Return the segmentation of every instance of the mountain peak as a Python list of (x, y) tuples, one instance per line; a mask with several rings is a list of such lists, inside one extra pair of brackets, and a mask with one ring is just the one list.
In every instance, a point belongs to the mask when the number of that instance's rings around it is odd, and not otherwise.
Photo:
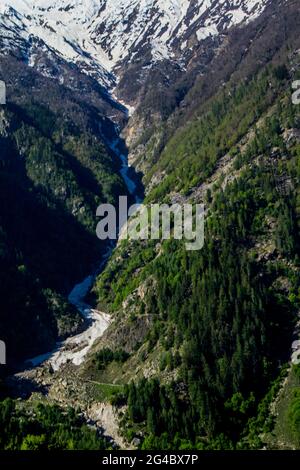
[(221, 34), (233, 26), (249, 22), (257, 17), (271, 0), (221, 0), (217, 2), (213, 0), (36, 0), (5, 0), (0, 9), (0, 41), (6, 50), (22, 42), (30, 64), (34, 65), (31, 48), (27, 45), (33, 40), (42, 41), (49, 50), (72, 63), (80, 64), (87, 73), (96, 74), (98, 79), (108, 85), (111, 81), (110, 73), (115, 71), (123, 62), (130, 63), (146, 53), (150, 54), (150, 61), (155, 63), (166, 59), (180, 62), (181, 57), (192, 45), (209, 37)]

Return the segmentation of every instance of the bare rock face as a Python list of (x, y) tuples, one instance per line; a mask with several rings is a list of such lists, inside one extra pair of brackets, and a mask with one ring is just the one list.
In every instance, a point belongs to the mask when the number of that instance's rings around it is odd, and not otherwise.
[(113, 406), (108, 403), (94, 403), (86, 412), (89, 419), (96, 424), (97, 427), (103, 429), (104, 435), (110, 437), (116, 445), (123, 449), (128, 450), (129, 448), (123, 438), (120, 434), (119, 425), (119, 414), (122, 413), (122, 410), (116, 410)]
[(289, 129), (285, 131), (283, 136), (286, 142), (288, 147), (290, 147), (294, 144), (298, 142), (300, 142), (300, 130), (295, 128), (291, 129)]
[(4, 111), (0, 109), (0, 137), (7, 137), (7, 130), (9, 126), (9, 123), (5, 115)]
[(6, 103), (6, 85), (4, 81), (0, 81), (0, 105), (5, 105)]
[[(127, 105), (129, 122), (122, 135), (130, 149), (129, 160), (141, 173), (147, 169), (144, 161), (145, 147), (149, 142), (154, 154), (164, 138), (155, 126), (166, 119), (182, 101), (186, 93), (198, 76), (203, 74), (214, 58), (222, 53), (228, 41), (228, 35), (230, 31), (254, 24), (262, 17), (274, 13), (279, 0), (230, 0), (217, 2), (212, 0), (108, 0), (26, 0), (6, 0), (0, 7), (0, 55), (13, 54), (48, 79), (55, 80), (64, 87), (79, 91), (90, 100), (92, 83), (78, 77), (74, 71), (78, 70), (96, 81), (110, 100), (105, 105), (106, 116), (122, 127), (125, 121), (120, 115), (123, 104)], [(120, 104), (111, 111), (108, 106), (116, 98)], [(187, 71), (189, 75), (189, 83), (185, 83)], [(149, 135), (145, 135), (146, 128)], [(152, 140), (148, 142), (151, 134)]]

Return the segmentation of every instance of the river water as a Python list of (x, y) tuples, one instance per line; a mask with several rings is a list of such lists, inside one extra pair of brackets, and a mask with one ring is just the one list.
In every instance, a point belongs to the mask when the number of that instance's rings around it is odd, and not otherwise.
[[(107, 313), (96, 310), (86, 303), (85, 299), (95, 283), (96, 277), (104, 268), (113, 250), (113, 244), (103, 257), (97, 272), (92, 274), (74, 287), (71, 292), (68, 298), (69, 302), (77, 308), (86, 321), (87, 327), (83, 332), (75, 336), (69, 338), (63, 342), (57, 344), (54, 350), (30, 359), (26, 361), (27, 367), (34, 368), (43, 365), (50, 365), (54, 371), (58, 371), (65, 363), (72, 363), (77, 366), (82, 364), (93, 345), (95, 341), (101, 337), (107, 329), (111, 322), (111, 318)], [(129, 194), (134, 197), (136, 203), (142, 202), (137, 193), (137, 185), (132, 176), (132, 172), (129, 167), (127, 155), (120, 150), (120, 139), (116, 138), (111, 142), (107, 143), (116, 156), (120, 159), (121, 165), (120, 173), (126, 185)]]

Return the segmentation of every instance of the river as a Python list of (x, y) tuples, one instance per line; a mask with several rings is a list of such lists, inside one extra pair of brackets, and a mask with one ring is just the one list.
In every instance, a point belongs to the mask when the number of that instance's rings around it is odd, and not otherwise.
[[(87, 355), (91, 349), (95, 341), (101, 337), (110, 325), (111, 321), (111, 317), (107, 313), (96, 310), (85, 302), (85, 299), (92, 288), (95, 282), (97, 276), (104, 268), (112, 252), (114, 246), (112, 243), (103, 257), (97, 271), (86, 278), (74, 287), (68, 297), (69, 302), (77, 308), (85, 320), (87, 327), (83, 332), (64, 341), (57, 344), (55, 349), (49, 352), (27, 360), (25, 363), (29, 368), (34, 368), (43, 365), (50, 365), (54, 371), (58, 371), (65, 363), (72, 363), (77, 366), (83, 363)], [(112, 142), (106, 142), (109, 147), (120, 160), (121, 164), (120, 173), (124, 181), (130, 195), (134, 197), (136, 203), (142, 202), (138, 194), (137, 184), (132, 176), (133, 172), (128, 165), (128, 156), (118, 149), (123, 147), (119, 138), (115, 138)]]

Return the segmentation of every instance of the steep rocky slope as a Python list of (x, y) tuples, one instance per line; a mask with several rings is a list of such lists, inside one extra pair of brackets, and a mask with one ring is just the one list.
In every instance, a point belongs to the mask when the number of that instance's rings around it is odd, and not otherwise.
[[(18, 359), (49, 351), (58, 339), (62, 339), (82, 327), (81, 316), (67, 303), (66, 298), (74, 284), (95, 269), (100, 261), (106, 246), (96, 239), (96, 208), (102, 202), (116, 202), (119, 195), (128, 193), (120, 175), (121, 163), (112, 153), (106, 142), (117, 138), (115, 126), (106, 116), (113, 112), (118, 121), (127, 118), (121, 106), (109, 102), (97, 82), (74, 69), (67, 75), (70, 82), (63, 85), (43, 75), (15, 57), (6, 55), (0, 58), (1, 78), (7, 83), (7, 105), (0, 108), (0, 167), (1, 189), (0, 231), (1, 245), (0, 259), (1, 267), (1, 317), (0, 321), (1, 339), (6, 341), (10, 367)], [(35, 341), (27, 340), (35, 337)]]
[(29, 44), (40, 39), (49, 50), (55, 51), (68, 60), (94, 69), (104, 81), (110, 78), (105, 73), (132, 61), (136, 61), (149, 52), (150, 62), (168, 59), (184, 63), (184, 56), (194, 44), (210, 36), (217, 36), (236, 24), (245, 24), (259, 16), (269, 2), (268, 0), (236, 0), (216, 2), (211, 0), (199, 0), (195, 1), (183, 0), (152, 1), (106, 0), (101, 1), (91, 0), (86, 1), (74, 0), (67, 3), (61, 0), (57, 2), (46, 0), (31, 1), (27, 0), (5, 0), (1, 7), (1, 23), (3, 30), (2, 44), (9, 50), (14, 46), (20, 49), (20, 43), (24, 44), (30, 63), (34, 65), (34, 58)]
[[(207, 209), (205, 247), (199, 252), (186, 252), (183, 242), (163, 241), (120, 242), (93, 290), (95, 306), (111, 315), (113, 321), (79, 369), (69, 363), (57, 372), (47, 365), (15, 378), (23, 391), (26, 384), (54, 401), (90, 409), (100, 423), (106, 408), (115, 421), (117, 414), (99, 403), (110, 401), (120, 414), (120, 430), (115, 437), (121, 442), (120, 431), (128, 444), (150, 449), (256, 449), (272, 445), (266, 436), (273, 428), (270, 411), (280, 390), (285, 370), (282, 365), (290, 361), (290, 349), (299, 312), (299, 108), (291, 103), (292, 81), (299, 78), (299, 8), (297, 0), (249, 1), (112, 2), (60, 2), (44, 1), (36, 2), (11, 0), (1, 13), (2, 75), (14, 100), (2, 116), (2, 137), (5, 145), (13, 146), (13, 159), (4, 159), (4, 180), (13, 161), (29, 184), (28, 192), (41, 193), (57, 217), (58, 202), (81, 230), (75, 232), (76, 249), (88, 257), (75, 269), (72, 247), (66, 273), (66, 287), (75, 273), (84, 271), (95, 256), (92, 215), (99, 200), (115, 202), (118, 195), (126, 190), (118, 175), (120, 164), (108, 144), (116, 139), (119, 125), (131, 149), (130, 158), (144, 174), (148, 202), (205, 202)], [(13, 256), (13, 278), (18, 270), (23, 285), (27, 264), (32, 264), (33, 277), (41, 276), (41, 282), (49, 286), (48, 260), (37, 247), (47, 279), (35, 259), (31, 259), (18, 238), (18, 253)], [(137, 108), (127, 123), (126, 110), (109, 97), (114, 86), (114, 94)], [(58, 178), (57, 161), (68, 171), (58, 183), (49, 177), (53, 169)], [(53, 150), (44, 162), (39, 165), (39, 157), (45, 155), (41, 147)], [(32, 105), (25, 91), (30, 84), (29, 96), (34, 94), (39, 104)], [(64, 261), (66, 254), (62, 236), (62, 245), (57, 256)], [(15, 234), (6, 214), (4, 229)], [(33, 132), (32, 142), (24, 139), (24, 130)], [(10, 207), (10, 191), (4, 191), (5, 203)], [(298, 401), (292, 405), (296, 424)], [(29, 303), (29, 312), (40, 318)], [(41, 137), (41, 146), (34, 148)]]
[[(139, 107), (127, 130), (128, 144), (137, 143), (131, 158), (144, 152), (149, 165), (153, 163), (147, 147), (158, 135), (152, 124), (158, 126), (169, 118), (191, 88), (200, 70), (204, 72), (203, 66), (211, 62), (233, 26), (253, 25), (267, 11), (272, 2), (264, 0), (254, 1), (233, 0), (229, 2), (197, 1), (140, 2), (88, 1), (55, 2), (48, 0), (5, 0), (0, 6), (0, 79), (4, 80), (7, 86), (8, 104), (1, 116), (3, 172), (17, 170), (20, 180), (20, 191), (40, 192), (53, 213), (57, 207), (75, 220), (64, 221), (65, 232), (73, 234), (64, 238), (70, 249), (66, 250), (61, 236), (56, 234), (61, 245), (54, 250), (48, 236), (45, 241), (48, 253), (42, 250), (41, 233), (27, 224), (29, 208), (35, 205), (34, 196), (24, 211), (24, 236), (18, 243), (17, 266), (30, 266), (31, 276), (37, 276), (45, 288), (58, 289), (60, 294), (65, 294), (72, 281), (80, 277), (98, 256), (94, 234), (96, 205), (102, 200), (115, 201), (118, 194), (125, 194), (126, 190), (119, 177), (120, 165), (109, 144), (117, 138), (118, 128), (123, 128), (128, 118), (126, 108), (111, 97), (112, 90), (125, 101)], [(7, 214), (3, 214), (4, 237), (18, 238)], [(84, 252), (86, 259), (75, 268), (75, 252)], [(58, 270), (58, 260), (62, 260), (61, 253), (68, 254), (68, 261)], [(163, 147), (165, 141), (158, 136), (154, 152)], [(146, 135), (141, 136), (146, 145), (139, 145), (140, 129), (146, 129)], [(34, 236), (36, 253), (29, 253)], [(3, 193), (3, 200), (7, 202), (8, 187)], [(80, 243), (91, 245), (91, 249), (79, 247)], [(78, 223), (78, 234), (71, 226)], [(182, 81), (184, 76), (189, 77), (186, 85)], [(51, 344), (57, 335), (51, 334)], [(14, 156), (8, 160), (8, 153)]]
[[(214, 60), (207, 75), (198, 79), (182, 104), (169, 119), (167, 133), (161, 122), (150, 137), (156, 139), (160, 129), (165, 139), (154, 155), (150, 152), (141, 153), (148, 192), (146, 202), (205, 202), (207, 209), (206, 243), (201, 252), (187, 253), (182, 243), (173, 241), (122, 242), (96, 285), (95, 291), (100, 307), (112, 313), (116, 319), (101, 340), (82, 373), (94, 380), (128, 384), (132, 378), (138, 383), (125, 388), (125, 395), (119, 397), (119, 404), (127, 403), (129, 410), (124, 420), (127, 438), (143, 435), (145, 449), (189, 445), (199, 448), (259, 448), (268, 442), (266, 435), (272, 428), (269, 406), (279, 390), (282, 378), (280, 365), (290, 361), (294, 329), (298, 319), (299, 299), (299, 106), (292, 104), (292, 83), (299, 75), (299, 12), (297, 1), (287, 5), (279, 2), (282, 14), (277, 22), (272, 16), (261, 18), (239, 33), (234, 32), (235, 50), (224, 48), (220, 57)], [(110, 357), (108, 350), (117, 351), (121, 349), (130, 355), (124, 364), (114, 360), (103, 364), (103, 357)], [(244, 51), (245, 40), (250, 45), (246, 54), (236, 55), (236, 51)], [(182, 429), (174, 440), (175, 429)]]

